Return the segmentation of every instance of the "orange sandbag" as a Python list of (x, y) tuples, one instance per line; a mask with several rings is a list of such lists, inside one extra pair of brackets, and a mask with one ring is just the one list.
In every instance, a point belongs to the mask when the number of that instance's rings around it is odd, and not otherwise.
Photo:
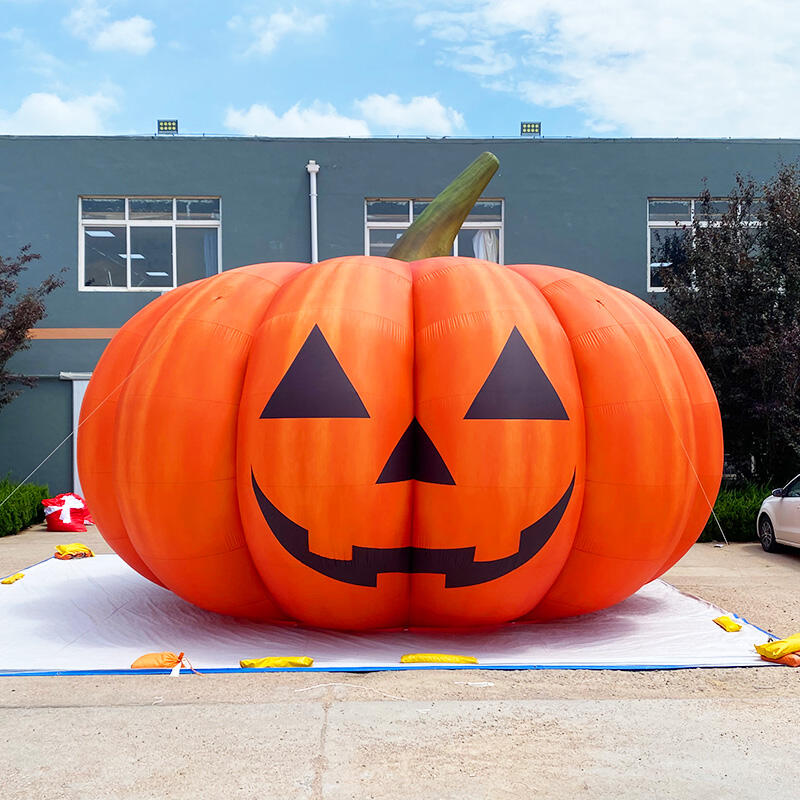
[(176, 654), (172, 652), (167, 651), (161, 652), (149, 653), (139, 657), (131, 665), (131, 669), (171, 669), (182, 663), (184, 653)]
[(763, 660), (775, 663), (783, 664), (792, 667), (800, 667), (800, 654), (796, 653), (792, 653), (776, 658), (771, 658), (762, 654), (760, 656)]

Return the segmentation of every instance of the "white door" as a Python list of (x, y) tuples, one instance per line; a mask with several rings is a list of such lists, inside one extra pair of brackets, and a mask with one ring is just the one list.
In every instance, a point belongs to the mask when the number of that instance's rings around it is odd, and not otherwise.
[(81, 405), (89, 380), (84, 380), (72, 379), (72, 429), (73, 433), (72, 442), (73, 464), (73, 492), (83, 497), (78, 470), (77, 455), (77, 435)]

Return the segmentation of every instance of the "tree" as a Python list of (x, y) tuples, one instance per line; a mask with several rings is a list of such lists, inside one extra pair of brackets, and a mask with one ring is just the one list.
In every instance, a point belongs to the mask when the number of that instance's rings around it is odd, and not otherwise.
[(32, 252), (30, 243), (22, 247), (17, 255), (11, 260), (0, 255), (0, 409), (21, 393), (12, 386), (35, 386), (36, 379), (28, 376), (16, 375), (7, 371), (6, 365), (14, 354), (31, 346), (28, 331), (46, 316), (44, 297), (63, 284), (63, 280), (55, 275), (48, 276), (37, 286), (19, 292), (19, 276), (33, 262), (39, 259), (40, 255)]
[(669, 266), (660, 268), (667, 293), (661, 309), (689, 339), (706, 368), (720, 404), (728, 463), (738, 474), (754, 481), (783, 483), (800, 471), (800, 173), (797, 165), (784, 165), (763, 187), (739, 174), (722, 213), (706, 188), (700, 193), (697, 213), (682, 246), (675, 236), (656, 258)]

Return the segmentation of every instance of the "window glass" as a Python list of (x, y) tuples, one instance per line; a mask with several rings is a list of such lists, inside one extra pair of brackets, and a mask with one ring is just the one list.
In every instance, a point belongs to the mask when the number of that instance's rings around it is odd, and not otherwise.
[(177, 281), (179, 285), (203, 278), (218, 273), (218, 232), (216, 228), (187, 227), (177, 227), (176, 232), (176, 253)]
[(650, 228), (650, 288), (663, 288), (664, 284), (662, 274), (664, 270), (672, 266), (674, 262), (680, 262), (684, 260), (685, 248), (688, 243), (689, 229), (678, 227), (666, 228)]
[(786, 487), (786, 494), (783, 496), (789, 497), (796, 498), (800, 497), (800, 480), (795, 480)]
[(125, 215), (125, 202), (124, 198), (82, 198), (81, 202), (82, 216), (85, 219), (124, 219)]
[(131, 198), (129, 201), (129, 219), (172, 219), (173, 215), (172, 204), (172, 199), (142, 198)]
[(177, 199), (176, 203), (177, 219), (204, 220), (202, 219), (215, 220), (220, 220), (220, 200), (217, 198), (197, 198), (193, 199)]
[(466, 221), (474, 222), (491, 221), (501, 221), (502, 217), (502, 203), (499, 201), (483, 201), (479, 200), (475, 204), (469, 214)]
[(126, 227), (118, 227), (104, 226), (100, 228), (92, 228), (88, 227), (84, 229), (84, 264), (85, 286), (107, 287), (111, 286), (125, 287), (127, 283), (126, 238)]
[(487, 228), (475, 229), (462, 228), (457, 237), (457, 249), (458, 255), (499, 263), (499, 229), (491, 229)]
[(137, 226), (130, 228), (130, 239), (131, 287), (169, 287), (173, 286), (172, 273), (173, 266), (172, 257), (172, 227), (155, 227)]
[(367, 201), (367, 220), (379, 222), (405, 222), (409, 221), (409, 201), (405, 200), (398, 201), (388, 200), (375, 200), (371, 201)]
[(677, 200), (650, 200), (648, 206), (649, 221), (690, 221), (690, 202)]
[(413, 215), (414, 219), (421, 215), (427, 208), (430, 204), (431, 201), (427, 200), (414, 200), (413, 203)]
[(695, 201), (695, 214), (700, 220), (715, 221), (719, 221), (724, 213), (728, 211), (730, 205), (728, 201), (718, 200), (713, 200), (706, 204), (700, 201)]
[(369, 232), (369, 255), (386, 256), (389, 250), (402, 235), (405, 231), (405, 227), (400, 229), (371, 229)]

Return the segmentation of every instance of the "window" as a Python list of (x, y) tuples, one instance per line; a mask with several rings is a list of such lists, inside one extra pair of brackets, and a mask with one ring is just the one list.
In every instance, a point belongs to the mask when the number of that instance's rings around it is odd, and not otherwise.
[(785, 488), (784, 493), (784, 497), (796, 498), (800, 498), (800, 478), (796, 478)]
[(89, 291), (163, 291), (219, 272), (221, 261), (221, 229), (220, 198), (204, 197), (185, 198), (155, 197), (80, 197), (79, 205), (79, 289)]
[[(386, 256), (390, 248), (416, 218), (420, 216), (430, 203), (431, 199), (366, 199), (365, 204), (365, 253), (371, 255)], [(478, 200), (460, 229), (453, 246), (453, 254), (478, 258), (503, 264), (503, 200)]]
[[(648, 198), (647, 244), (648, 254), (648, 277), (647, 290), (653, 292), (665, 291), (663, 279), (663, 271), (671, 266), (675, 257), (679, 257), (686, 247), (691, 246), (692, 222), (699, 217), (702, 225), (713, 225), (721, 219), (723, 214), (730, 210), (730, 201), (724, 198), (712, 198), (708, 207), (704, 207), (703, 201), (695, 198)], [(751, 208), (751, 218), (743, 224), (754, 228), (760, 224), (754, 217), (760, 201), (755, 199)]]

